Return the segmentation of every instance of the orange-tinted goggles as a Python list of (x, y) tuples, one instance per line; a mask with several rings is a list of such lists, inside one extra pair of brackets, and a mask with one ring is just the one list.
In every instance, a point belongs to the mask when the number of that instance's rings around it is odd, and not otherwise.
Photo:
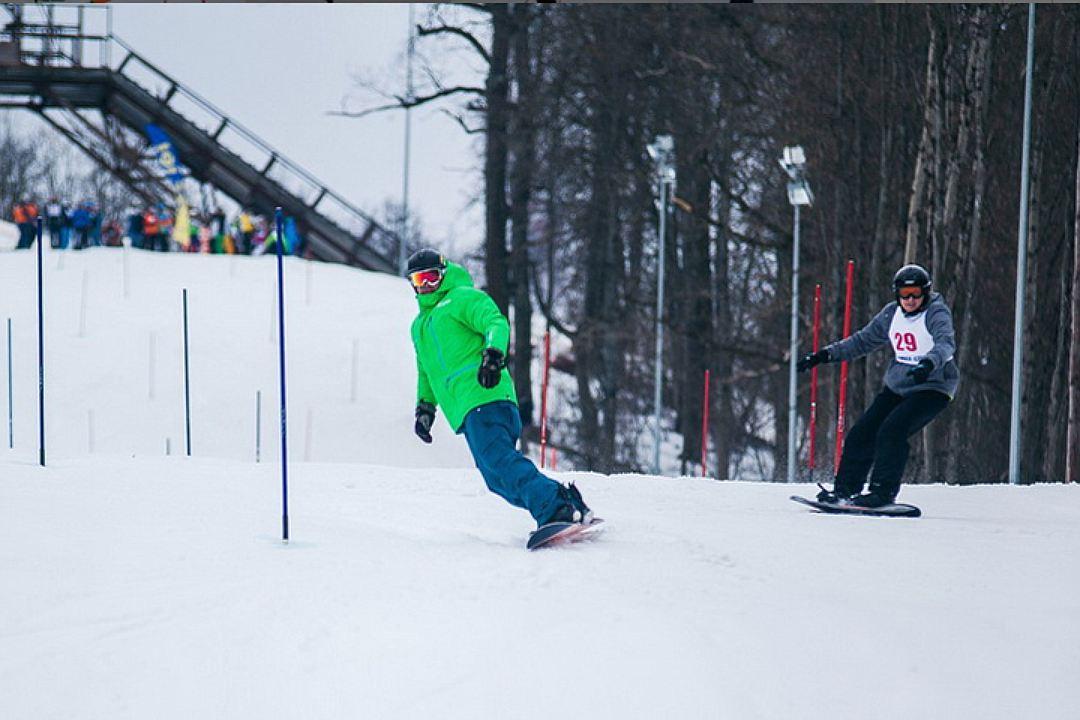
[(439, 285), (443, 276), (443, 270), (436, 268), (410, 273), (408, 277), (414, 288), (421, 289), (427, 287), (434, 288)]
[(923, 291), (921, 287), (913, 286), (909, 287), (902, 287), (897, 290), (897, 293), (900, 298), (909, 299), (919, 299), (923, 297)]

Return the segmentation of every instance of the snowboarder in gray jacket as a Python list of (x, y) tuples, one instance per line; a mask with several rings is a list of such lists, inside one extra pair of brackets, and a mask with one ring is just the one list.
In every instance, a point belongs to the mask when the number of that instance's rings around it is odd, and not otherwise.
[[(895, 502), (909, 453), (908, 438), (920, 430), (945, 409), (955, 395), (959, 380), (959, 372), (954, 361), (955, 343), (951, 312), (940, 294), (931, 291), (932, 281), (928, 271), (917, 265), (906, 265), (895, 274), (893, 282), (895, 300), (886, 305), (863, 329), (799, 360), (796, 367), (801, 373), (821, 363), (854, 360), (886, 345), (891, 345), (894, 355), (885, 374), (884, 387), (846, 436), (833, 490), (822, 490), (817, 499), (822, 502), (878, 508)], [(861, 494), (871, 467), (869, 494)]]

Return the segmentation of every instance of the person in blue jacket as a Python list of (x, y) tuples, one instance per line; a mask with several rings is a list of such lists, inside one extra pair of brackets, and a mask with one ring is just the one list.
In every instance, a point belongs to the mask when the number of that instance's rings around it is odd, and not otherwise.
[[(864, 328), (845, 339), (831, 344), (820, 351), (806, 355), (797, 362), (797, 370), (803, 372), (821, 363), (853, 360), (889, 344), (895, 354), (885, 373), (884, 386), (869, 407), (846, 435), (833, 490), (823, 490), (816, 498), (822, 502), (876, 508), (895, 503), (909, 453), (908, 439), (928, 424), (947, 407), (955, 395), (959, 381), (959, 371), (954, 361), (955, 341), (951, 312), (940, 293), (931, 293), (931, 275), (922, 266), (911, 264), (899, 269), (893, 279), (895, 300), (886, 305)], [(869, 493), (861, 494), (870, 473)]]
[(74, 245), (74, 249), (79, 250), (84, 249), (90, 246), (90, 235), (94, 222), (90, 206), (88, 202), (81, 202), (72, 214), (72, 227), (78, 236)]

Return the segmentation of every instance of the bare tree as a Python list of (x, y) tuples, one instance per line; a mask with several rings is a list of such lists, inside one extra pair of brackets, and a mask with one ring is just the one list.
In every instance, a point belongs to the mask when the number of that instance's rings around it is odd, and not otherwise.
[(1075, 178), (1074, 203), (1072, 279), (1070, 291), (1071, 301), (1069, 344), (1068, 387), (1068, 413), (1065, 473), (1065, 480), (1070, 483), (1080, 481), (1080, 114), (1078, 114), (1076, 145), (1077, 155), (1074, 174)]

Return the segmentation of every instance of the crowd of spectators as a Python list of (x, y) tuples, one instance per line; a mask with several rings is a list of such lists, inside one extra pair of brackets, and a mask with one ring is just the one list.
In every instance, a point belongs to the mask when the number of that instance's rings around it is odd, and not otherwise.
[[(25, 198), (13, 205), (11, 217), (19, 230), (18, 249), (30, 248), (35, 238), (37, 218), (42, 215), (44, 231), (52, 248), (78, 250), (96, 246), (119, 247), (124, 245), (145, 250), (257, 255), (276, 250), (277, 234), (272, 222), (265, 217), (243, 209), (230, 219), (219, 207), (207, 212), (190, 211), (183, 205), (176, 211), (162, 204), (141, 209), (131, 208), (122, 219), (106, 216), (95, 202), (87, 200), (75, 205), (53, 197), (42, 207), (32, 200)], [(303, 240), (297, 231), (294, 219), (286, 217), (282, 233), (285, 237), (283, 252), (300, 254), (303, 248)]]

